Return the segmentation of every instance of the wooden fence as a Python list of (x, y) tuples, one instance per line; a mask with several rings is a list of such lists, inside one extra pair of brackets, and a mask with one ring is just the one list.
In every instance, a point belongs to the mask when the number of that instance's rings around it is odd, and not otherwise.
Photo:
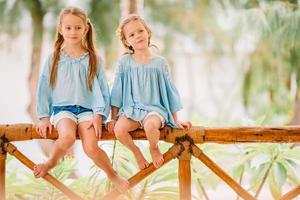
[[(174, 129), (167, 127), (161, 130), (160, 140), (173, 144), (164, 155), (164, 165), (176, 157), (179, 161), (178, 175), (179, 181), (179, 188), (180, 200), (191, 200), (191, 164), (190, 166), (191, 155), (197, 158), (210, 169), (238, 194), (242, 198), (248, 200), (257, 199), (242, 187), (232, 178), (206, 155), (196, 144), (207, 143), (207, 142), (227, 144), (234, 143), (264, 143), (268, 142), (285, 143), (296, 143), (300, 142), (300, 126), (286, 126), (282, 127), (240, 127), (216, 128), (194, 127), (190, 130)], [(29, 168), (33, 170), (34, 163), (24, 155), (10, 142), (15, 141), (20, 141), (36, 139), (42, 139), (35, 130), (35, 127), (31, 124), (12, 124), (10, 125), (0, 125), (0, 199), (5, 199), (5, 165), (7, 152), (12, 155)], [(55, 186), (71, 199), (78, 200), (83, 199), (49, 174), (45, 175), (44, 179)], [(150, 166), (138, 172), (129, 179), (130, 188), (134, 186), (157, 169), (151, 163)], [(284, 200), (292, 199), (300, 194), (300, 185), (284, 195), (279, 199)], [(146, 140), (145, 134), (142, 130), (138, 130), (131, 133), (132, 137), (136, 140)], [(101, 198), (106, 200), (116, 199), (120, 194), (117, 190), (113, 190)], [(115, 140), (114, 135), (107, 133), (104, 129), (101, 140)], [(57, 139), (57, 133), (55, 130), (52, 135), (47, 139)]]

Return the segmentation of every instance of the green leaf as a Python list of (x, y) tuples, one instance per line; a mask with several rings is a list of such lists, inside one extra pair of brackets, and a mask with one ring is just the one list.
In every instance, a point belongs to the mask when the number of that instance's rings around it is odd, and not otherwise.
[(240, 166), (236, 166), (238, 167), (233, 168), (232, 173), (233, 178), (237, 180), (242, 174), (244, 170), (244, 166), (242, 165)]
[(262, 125), (266, 119), (266, 114), (265, 114), (261, 116), (256, 119), (255, 121), (257, 125)]
[(277, 184), (275, 180), (274, 175), (272, 172), (268, 178), (268, 182), (270, 190), (271, 193), (274, 199), (279, 199), (281, 196), (281, 187)]
[(250, 167), (252, 168), (256, 168), (263, 164), (268, 163), (271, 161), (271, 155), (267, 153), (262, 153), (264, 154), (260, 154), (253, 158), (253, 160), (251, 162)]
[(272, 171), (274, 178), (274, 180), (279, 187), (283, 187), (282, 186), (285, 182), (287, 178), (287, 171), (285, 167), (279, 162), (277, 162), (273, 165), (272, 170)]

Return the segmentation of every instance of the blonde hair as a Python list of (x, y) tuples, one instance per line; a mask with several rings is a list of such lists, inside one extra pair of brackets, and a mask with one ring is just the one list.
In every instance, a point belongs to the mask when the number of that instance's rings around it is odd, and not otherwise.
[(58, 30), (61, 25), (62, 20), (65, 14), (66, 15), (71, 14), (78, 17), (82, 19), (84, 23), (88, 26), (88, 31), (85, 37), (82, 42), (83, 47), (89, 54), (89, 65), (88, 69), (87, 82), (89, 89), (90, 90), (92, 90), (93, 81), (95, 76), (97, 72), (97, 57), (95, 49), (94, 40), (94, 28), (87, 15), (82, 9), (75, 7), (68, 7), (63, 9), (60, 13), (59, 17), (59, 21), (56, 34), (56, 39), (54, 45), (53, 61), (52, 63), (50, 75), (50, 84), (52, 88), (54, 88), (56, 83), (57, 75), (57, 71), (58, 63), (60, 55), (61, 48), (64, 42), (64, 38), (63, 37)]
[(133, 53), (134, 53), (134, 50), (132, 46), (128, 46), (126, 43), (126, 38), (124, 33), (124, 29), (125, 25), (132, 21), (140, 21), (145, 28), (148, 33), (148, 47), (153, 46), (158, 49), (158, 47), (156, 45), (152, 44), (151, 43), (152, 32), (145, 22), (140, 16), (135, 14), (131, 14), (131, 15), (123, 20), (120, 24), (118, 30), (117, 28), (117, 32), (119, 35), (120, 39), (122, 43), (125, 48), (126, 49)]

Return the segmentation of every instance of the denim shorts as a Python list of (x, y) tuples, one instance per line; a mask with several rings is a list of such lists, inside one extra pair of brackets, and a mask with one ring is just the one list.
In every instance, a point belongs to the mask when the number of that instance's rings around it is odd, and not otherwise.
[(77, 124), (82, 123), (80, 122), (88, 121), (93, 119), (93, 112), (91, 109), (85, 108), (81, 106), (75, 105), (66, 106), (54, 106), (53, 109), (53, 123), (56, 129), (56, 127), (58, 122), (62, 119), (67, 118), (72, 120)]

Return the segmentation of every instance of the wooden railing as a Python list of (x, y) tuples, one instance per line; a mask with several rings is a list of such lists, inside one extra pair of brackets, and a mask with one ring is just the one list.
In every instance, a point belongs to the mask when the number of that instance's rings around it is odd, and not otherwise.
[[(191, 168), (190, 164), (191, 156), (196, 157), (233, 189), (241, 198), (248, 200), (257, 199), (242, 187), (206, 155), (196, 144), (211, 142), (216, 143), (243, 143), (247, 142), (264, 143), (268, 142), (285, 143), (295, 143), (300, 142), (300, 126), (287, 126), (283, 127), (244, 127), (222, 128), (214, 128), (194, 127), (190, 130), (174, 129), (167, 127), (161, 130), (160, 140), (174, 144), (164, 155), (164, 165), (176, 157), (179, 161), (178, 175), (179, 179), (179, 192), (181, 200), (191, 200)], [(36, 139), (42, 139), (35, 130), (34, 126), (30, 124), (13, 124), (11, 125), (0, 125), (0, 199), (5, 199), (5, 164), (7, 152), (12, 155), (29, 168), (33, 170), (34, 163), (25, 156), (10, 142), (15, 141), (20, 141)], [(47, 173), (44, 179), (60, 190), (71, 199), (83, 199), (49, 174)], [(129, 179), (130, 188), (134, 186), (157, 169), (151, 163), (150, 166), (138, 172)], [(300, 194), (300, 185), (284, 195), (279, 199), (284, 200), (292, 199)], [(130, 133), (135, 140), (142, 140), (146, 139), (145, 133), (141, 130)], [(113, 190), (101, 198), (106, 200), (116, 199), (120, 194), (117, 190)], [(114, 135), (108, 133), (104, 130), (102, 136), (102, 140), (115, 140)], [(47, 139), (57, 139), (57, 133), (55, 130)]]

